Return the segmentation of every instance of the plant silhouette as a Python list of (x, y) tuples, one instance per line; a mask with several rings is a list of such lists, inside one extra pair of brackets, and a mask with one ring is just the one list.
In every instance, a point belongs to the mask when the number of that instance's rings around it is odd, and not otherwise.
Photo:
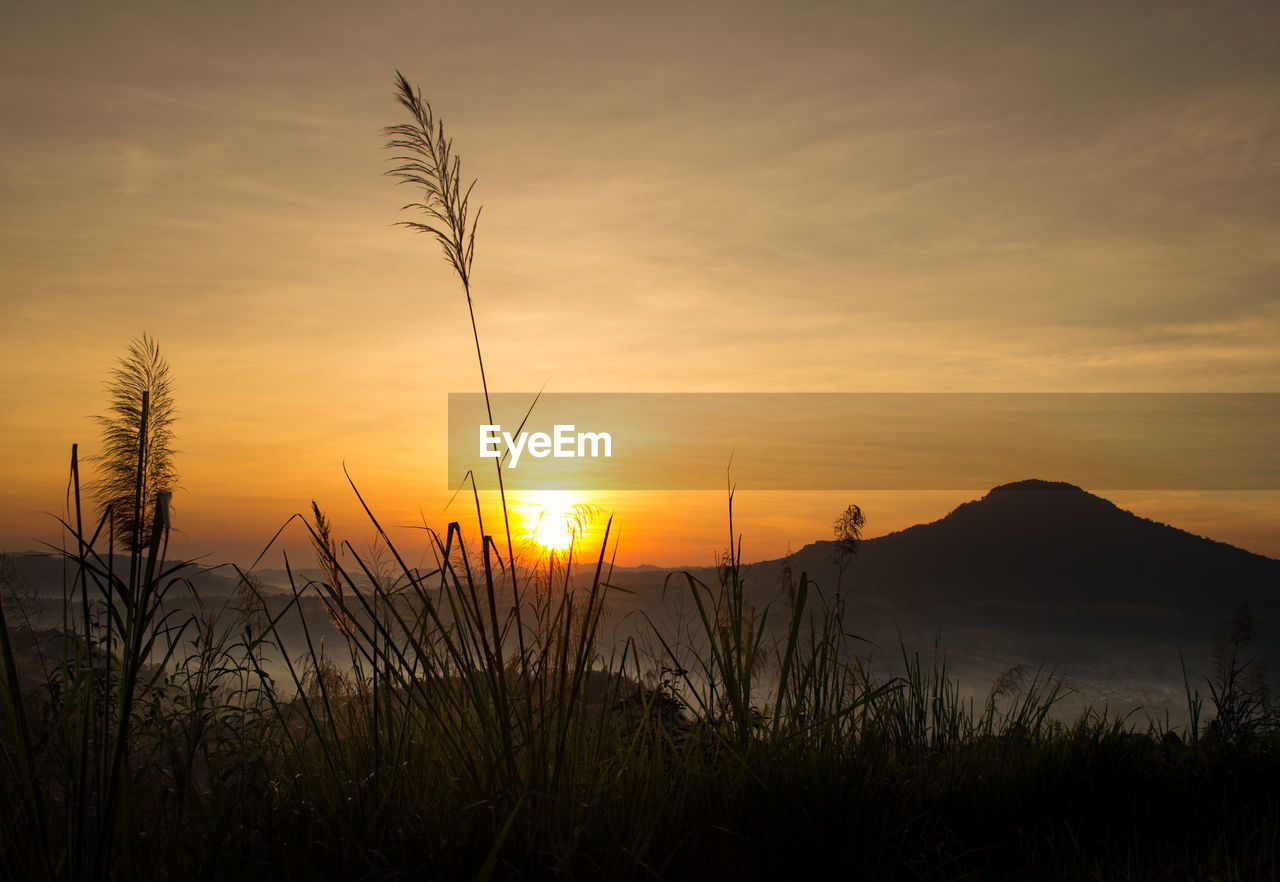
[(148, 508), (162, 501), (166, 507), (177, 478), (172, 425), (175, 419), (170, 369), (155, 339), (144, 333), (141, 338), (134, 338), (109, 380), (110, 407), (107, 414), (94, 417), (101, 428), (102, 449), (95, 457), (97, 477), (92, 489), (94, 500), (104, 514), (109, 513), (115, 545), (133, 552), (147, 546), (152, 538)]

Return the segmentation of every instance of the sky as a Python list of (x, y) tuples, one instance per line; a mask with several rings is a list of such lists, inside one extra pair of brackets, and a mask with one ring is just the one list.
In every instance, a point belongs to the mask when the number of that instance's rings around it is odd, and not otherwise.
[[(1280, 390), (1280, 171), (1280, 8), (1273, 3), (378, 3), (67, 3), (10, 5), (0, 41), (0, 548), (15, 551), (57, 541), (72, 442), (92, 455), (109, 372), (134, 336), (154, 335), (174, 372), (178, 438), (175, 552), (249, 563), (288, 519), (316, 499), (357, 547), (373, 534), (346, 477), (407, 546), (424, 543), (417, 526), (475, 519), (445, 480), (447, 394), (480, 389), (466, 299), (433, 242), (393, 226), (415, 194), (392, 183), (382, 127), (406, 121), (392, 94), (399, 69), (436, 109), (482, 205), (473, 277), (474, 308), (491, 389), (513, 392), (875, 392), (1271, 392)], [(747, 559), (766, 559), (826, 536), (846, 503), (861, 504), (870, 536), (939, 517), (988, 490), (740, 492), (733, 513)], [(729, 537), (725, 492), (575, 496), (613, 513), (619, 562), (670, 565), (710, 562)], [(1280, 492), (1107, 492), (1108, 498), (1145, 516), (1280, 557)], [(542, 500), (511, 500), (519, 531), (528, 529)], [(302, 547), (295, 523), (275, 549)]]

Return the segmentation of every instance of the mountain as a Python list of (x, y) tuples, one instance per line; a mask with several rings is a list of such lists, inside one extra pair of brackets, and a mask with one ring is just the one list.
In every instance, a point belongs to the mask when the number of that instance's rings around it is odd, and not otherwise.
[[(959, 602), (1054, 608), (1130, 607), (1188, 615), (1229, 616), (1239, 604), (1248, 602), (1256, 617), (1280, 617), (1280, 562), (1132, 514), (1069, 483), (1028, 480), (997, 486), (979, 500), (964, 503), (942, 519), (862, 542), (842, 581), (851, 592), (920, 602)], [(790, 557), (793, 572), (806, 571), (822, 585), (835, 585), (834, 542), (815, 542)], [(781, 570), (785, 560), (755, 564), (762, 574)]]

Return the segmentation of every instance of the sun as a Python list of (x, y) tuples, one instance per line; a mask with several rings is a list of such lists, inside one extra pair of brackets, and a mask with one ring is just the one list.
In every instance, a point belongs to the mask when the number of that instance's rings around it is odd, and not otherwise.
[(530, 541), (545, 550), (555, 552), (565, 552), (581, 539), (588, 526), (590, 506), (584, 501), (565, 491), (541, 491), (531, 495), (526, 508), (529, 518), (534, 523), (528, 535)]
[(573, 544), (574, 536), (568, 524), (569, 511), (561, 510), (544, 509), (531, 535), (534, 542), (547, 550), (560, 552), (566, 550)]

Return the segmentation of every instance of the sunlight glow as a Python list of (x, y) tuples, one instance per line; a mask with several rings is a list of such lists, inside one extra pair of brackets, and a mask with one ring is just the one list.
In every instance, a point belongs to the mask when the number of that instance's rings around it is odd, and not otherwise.
[(530, 508), (534, 523), (529, 533), (530, 541), (545, 550), (557, 552), (566, 551), (584, 535), (581, 511), (585, 501), (571, 493), (563, 491), (542, 491), (532, 495)]

